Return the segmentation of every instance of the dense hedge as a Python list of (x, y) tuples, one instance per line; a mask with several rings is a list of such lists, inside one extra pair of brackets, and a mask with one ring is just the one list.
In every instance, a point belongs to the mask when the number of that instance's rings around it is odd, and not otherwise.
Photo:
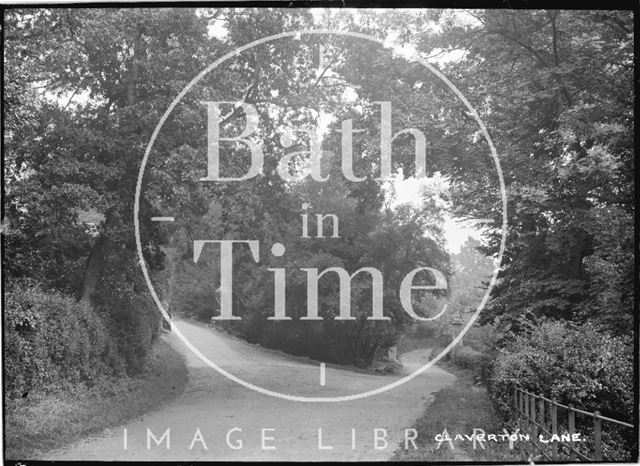
[(55, 386), (71, 388), (79, 383), (91, 386), (104, 377), (117, 376), (139, 372), (143, 366), (148, 349), (156, 331), (157, 321), (150, 307), (143, 303), (123, 297), (109, 300), (109, 310), (99, 306), (107, 305), (104, 301), (95, 309), (57, 292), (44, 291), (34, 286), (13, 286), (5, 295), (4, 317), (5, 359), (4, 373), (6, 393), (9, 398), (25, 396), (33, 389), (44, 389)]
[(82, 382), (89, 384), (103, 375), (121, 371), (124, 366), (102, 320), (90, 309), (59, 293), (42, 291), (36, 287), (15, 287), (5, 294), (4, 314), (5, 318), (5, 386), (9, 397), (25, 396), (30, 390), (58, 383), (72, 384)]
[(576, 406), (589, 411), (600, 410), (603, 415), (631, 422), (633, 415), (633, 348), (631, 343), (610, 335), (590, 324), (575, 326), (567, 322), (548, 321), (517, 337), (500, 352), (495, 362), (492, 380), (492, 394), (500, 411), (507, 413), (512, 406), (513, 388), (516, 383), (520, 388), (555, 399), (564, 404), (572, 403)]
[(119, 288), (116, 292), (104, 289), (93, 294), (93, 301), (95, 310), (102, 318), (127, 372), (130, 375), (135, 375), (144, 369), (147, 355), (153, 341), (159, 330), (161, 316), (150, 296), (143, 294), (135, 294), (131, 290)]
[(491, 361), (489, 356), (474, 349), (469, 346), (460, 346), (458, 345), (452, 349), (453, 362), (460, 367), (473, 371), (475, 379), (484, 383), (488, 382), (485, 379), (486, 375), (490, 371)]

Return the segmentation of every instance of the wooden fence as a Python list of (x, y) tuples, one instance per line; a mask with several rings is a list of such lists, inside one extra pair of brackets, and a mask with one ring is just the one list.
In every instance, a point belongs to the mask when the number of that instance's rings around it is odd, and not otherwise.
[[(603, 416), (598, 411), (588, 412), (575, 408), (571, 405), (563, 405), (554, 400), (519, 389), (515, 387), (513, 395), (514, 411), (521, 431), (529, 433), (533, 441), (531, 442), (546, 459), (553, 461), (559, 460), (560, 455), (571, 461), (578, 459), (586, 461), (603, 461), (603, 423), (610, 424), (633, 430), (633, 425)], [(577, 448), (581, 443), (566, 440), (568, 436), (578, 433), (585, 437), (585, 430), (593, 446), (586, 452), (584, 448)], [(538, 435), (542, 435), (549, 439), (552, 435), (565, 436), (563, 441), (544, 444), (538, 441)], [(579, 423), (584, 428), (582, 432), (576, 430), (576, 416), (580, 416)]]

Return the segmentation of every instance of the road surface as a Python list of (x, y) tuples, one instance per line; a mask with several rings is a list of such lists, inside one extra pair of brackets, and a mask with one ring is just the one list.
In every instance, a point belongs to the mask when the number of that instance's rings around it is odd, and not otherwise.
[[(106, 431), (100, 437), (90, 438), (44, 456), (44, 460), (194, 461), (251, 460), (272, 461), (372, 461), (389, 459), (397, 448), (404, 448), (405, 436), (412, 437), (414, 433), (409, 429), (431, 400), (433, 393), (452, 384), (456, 377), (438, 367), (434, 367), (405, 384), (384, 393), (358, 400), (333, 403), (304, 403), (284, 400), (255, 392), (223, 377), (199, 359), (173, 333), (162, 337), (186, 358), (190, 379), (185, 392), (170, 404), (126, 425)], [(209, 358), (237, 376), (268, 389), (294, 395), (331, 397), (358, 393), (380, 387), (397, 379), (401, 375), (385, 376), (326, 366), (324, 387), (320, 382), (320, 363), (304, 358), (298, 358), (250, 344), (219, 331), (186, 321), (177, 321), (177, 326), (195, 347)], [(407, 372), (426, 363), (428, 350), (420, 350), (405, 354), (402, 360)], [(409, 440), (406, 447), (413, 448)]]

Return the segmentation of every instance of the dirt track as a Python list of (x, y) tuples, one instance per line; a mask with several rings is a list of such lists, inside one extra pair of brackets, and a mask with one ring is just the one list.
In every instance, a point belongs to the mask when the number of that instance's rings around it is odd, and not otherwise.
[[(185, 347), (175, 334), (162, 337), (186, 357), (190, 378), (187, 389), (175, 402), (138, 420), (48, 455), (43, 460), (186, 460), (190, 461), (253, 460), (343, 461), (356, 460), (387, 460), (404, 440), (405, 432), (421, 414), (433, 393), (453, 383), (455, 377), (437, 366), (412, 380), (392, 390), (359, 400), (334, 403), (303, 403), (284, 400), (254, 392), (227, 379), (207, 366)], [(292, 357), (251, 345), (222, 333), (180, 320), (177, 325), (193, 345), (210, 359), (244, 380), (269, 389), (295, 395), (328, 397), (358, 393), (386, 385), (400, 376), (383, 376), (326, 367), (326, 386), (320, 386), (319, 363), (305, 359)], [(418, 350), (402, 357), (406, 369), (410, 370), (425, 363), (427, 351)], [(147, 428), (159, 439), (170, 427), (170, 450), (164, 442), (159, 446), (151, 439), (151, 448), (147, 450)], [(387, 448), (374, 449), (374, 431), (386, 428)], [(208, 449), (204, 448), (203, 442), (196, 440), (190, 449), (198, 428)], [(333, 449), (319, 449), (319, 429), (322, 429), (322, 445)], [(262, 435), (273, 439), (265, 439), (265, 445), (276, 449), (262, 449)], [(234, 449), (227, 443), (227, 435), (230, 430), (229, 443), (237, 448), (242, 440), (242, 448)], [(124, 429), (127, 429), (127, 449), (124, 448)], [(355, 429), (355, 449), (352, 448), (352, 429)]]

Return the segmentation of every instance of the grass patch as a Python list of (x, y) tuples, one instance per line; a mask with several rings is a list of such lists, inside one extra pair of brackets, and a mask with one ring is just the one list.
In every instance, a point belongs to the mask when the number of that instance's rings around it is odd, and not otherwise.
[(154, 345), (150, 352), (146, 370), (141, 376), (118, 379), (104, 379), (90, 389), (79, 387), (72, 391), (58, 390), (45, 393), (30, 393), (27, 399), (7, 400), (5, 406), (5, 458), (19, 460), (35, 459), (47, 452), (64, 446), (85, 436), (97, 434), (107, 428), (116, 426), (133, 419), (173, 399), (183, 391), (187, 381), (187, 369), (182, 357), (165, 342), (159, 339)]
[(455, 386), (438, 391), (422, 416), (413, 426), (418, 432), (415, 450), (410, 447), (405, 450), (402, 444), (391, 461), (493, 461), (520, 462), (525, 461), (519, 449), (510, 450), (508, 441), (484, 442), (485, 450), (478, 444), (474, 450), (472, 441), (453, 441), (453, 450), (448, 442), (443, 442), (439, 449), (434, 437), (445, 429), (453, 439), (455, 434), (472, 435), (474, 427), (482, 429), (487, 433), (503, 434), (503, 428), (514, 431), (496, 416), (485, 388), (474, 385), (471, 372), (449, 365), (442, 366), (459, 378)]

